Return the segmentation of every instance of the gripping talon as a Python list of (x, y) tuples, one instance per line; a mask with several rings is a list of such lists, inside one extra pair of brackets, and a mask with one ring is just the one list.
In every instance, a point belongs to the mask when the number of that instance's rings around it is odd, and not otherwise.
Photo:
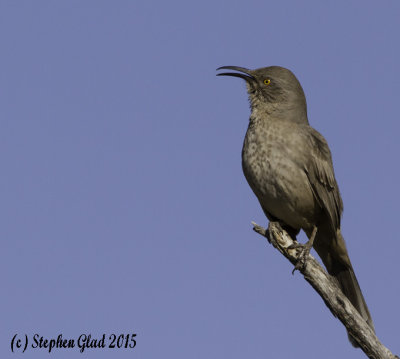
[(301, 248), (301, 250), (297, 258), (297, 260), (294, 268), (292, 272), (292, 276), (296, 270), (304, 270), (307, 262), (310, 251), (313, 245), (314, 240), (317, 232), (317, 228), (315, 225), (309, 240), (304, 245), (299, 243), (294, 243), (288, 247), (288, 249), (292, 249)]

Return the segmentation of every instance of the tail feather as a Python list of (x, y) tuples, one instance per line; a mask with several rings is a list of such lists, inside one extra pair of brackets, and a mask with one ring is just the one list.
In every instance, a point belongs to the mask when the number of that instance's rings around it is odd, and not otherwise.
[[(372, 320), (369, 310), (362, 293), (358, 282), (354, 272), (352, 268), (348, 268), (340, 271), (336, 273), (335, 277), (338, 281), (343, 293), (350, 301), (371, 328), (374, 330), (374, 326)], [(353, 346), (358, 347), (357, 343), (353, 339), (350, 334), (348, 336), (350, 341)]]
[[(368, 307), (364, 298), (349, 258), (344, 240), (339, 229), (337, 232), (336, 238), (333, 239), (326, 236), (318, 235), (314, 243), (314, 246), (318, 254), (321, 258), (329, 273), (336, 278), (343, 293), (349, 300), (365, 320), (370, 327), (374, 330), (374, 326)], [(354, 339), (348, 334), (351, 344), (356, 347), (358, 346)]]

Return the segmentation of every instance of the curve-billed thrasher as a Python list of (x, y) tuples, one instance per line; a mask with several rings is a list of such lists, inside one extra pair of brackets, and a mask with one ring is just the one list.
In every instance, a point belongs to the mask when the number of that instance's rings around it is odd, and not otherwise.
[[(373, 330), (373, 323), (350, 261), (340, 229), (340, 222), (343, 205), (334, 173), (330, 150), (326, 141), (322, 135), (310, 126), (307, 117), (306, 99), (300, 83), (291, 71), (282, 67), (274, 66), (254, 70), (233, 66), (226, 66), (218, 68), (233, 70), (238, 72), (219, 73), (218, 75), (239, 77), (246, 81), (251, 110), (250, 119), (242, 151), (242, 165), (244, 174), (250, 186), (257, 197), (265, 214), (270, 221), (279, 221), (293, 238), (303, 228), (309, 239), (303, 250), (303, 259), (307, 256), (311, 246), (315, 248), (330, 274), (336, 278), (343, 292)], [(351, 343), (357, 346), (354, 340), (349, 336)]]

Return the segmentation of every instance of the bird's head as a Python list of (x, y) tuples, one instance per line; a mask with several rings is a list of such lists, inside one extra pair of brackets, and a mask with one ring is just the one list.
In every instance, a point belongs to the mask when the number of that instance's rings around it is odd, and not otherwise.
[(289, 70), (285, 68), (277, 66), (273, 66), (250, 70), (242, 67), (232, 66), (222, 66), (216, 70), (233, 70), (237, 72), (224, 72), (216, 74), (219, 76), (231, 76), (244, 79), (246, 82), (252, 113), (257, 112), (258, 114), (272, 116), (279, 118), (283, 118), (297, 122), (307, 122), (307, 107), (304, 92), (299, 82), (293, 73)]

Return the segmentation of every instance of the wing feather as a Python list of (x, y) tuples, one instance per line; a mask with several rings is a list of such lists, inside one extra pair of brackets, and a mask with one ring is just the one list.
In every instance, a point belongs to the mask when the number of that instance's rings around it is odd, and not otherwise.
[(335, 231), (340, 227), (341, 214), (343, 210), (343, 205), (338, 186), (335, 178), (331, 154), (327, 143), (324, 137), (318, 132), (310, 127), (308, 132), (308, 139), (311, 151), (310, 159), (304, 169), (306, 173), (316, 200), (327, 214), (330, 220), (332, 227)]

